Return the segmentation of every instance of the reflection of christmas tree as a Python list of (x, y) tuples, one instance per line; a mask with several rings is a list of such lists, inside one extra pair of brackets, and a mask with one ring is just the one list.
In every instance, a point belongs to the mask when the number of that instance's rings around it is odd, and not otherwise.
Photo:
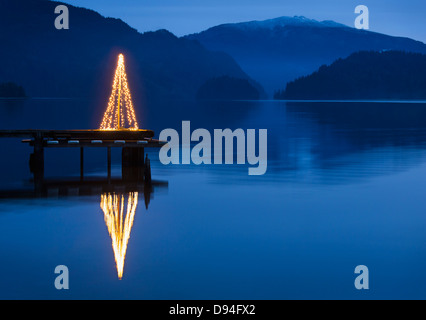
[(114, 78), (111, 96), (110, 96), (107, 109), (105, 113), (101, 124), (100, 129), (105, 130), (113, 130), (130, 129), (137, 130), (138, 126), (132, 102), (130, 91), (128, 86), (127, 77), (125, 69), (124, 58), (123, 54), (118, 55), (118, 62)]
[(138, 192), (130, 192), (128, 195), (127, 205), (125, 209), (125, 196), (122, 195), (107, 193), (101, 195), (101, 201), (100, 205), (104, 213), (105, 222), (112, 240), (112, 245), (116, 263), (117, 271), (119, 279), (122, 279), (128, 241), (130, 237), (130, 233), (132, 228), (138, 201)]

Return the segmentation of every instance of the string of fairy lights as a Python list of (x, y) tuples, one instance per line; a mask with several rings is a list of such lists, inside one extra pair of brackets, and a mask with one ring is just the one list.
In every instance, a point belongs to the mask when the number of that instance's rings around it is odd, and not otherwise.
[(118, 278), (122, 279), (127, 246), (133, 224), (138, 202), (138, 192), (130, 192), (128, 195), (126, 210), (126, 214), (124, 214), (124, 207), (125, 199), (124, 195), (113, 194), (109, 193), (101, 195), (101, 201), (100, 206), (104, 213), (104, 219), (112, 240), (112, 246), (116, 263)]
[(124, 130), (122, 129), (138, 130), (138, 123), (136, 119), (135, 112), (132, 101), (130, 90), (128, 84), (123, 54), (119, 54), (118, 59), (117, 66), (114, 77), (112, 89), (107, 108), (100, 126), (100, 130)]

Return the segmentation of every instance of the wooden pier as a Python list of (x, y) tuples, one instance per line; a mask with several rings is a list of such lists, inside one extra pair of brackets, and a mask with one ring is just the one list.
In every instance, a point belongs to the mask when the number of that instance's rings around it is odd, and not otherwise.
[(84, 148), (107, 148), (108, 180), (111, 180), (111, 148), (122, 148), (122, 179), (128, 181), (140, 181), (144, 180), (150, 183), (151, 177), (150, 160), (145, 155), (144, 148), (157, 148), (162, 146), (168, 142), (153, 139), (155, 133), (150, 130), (130, 130), (125, 129), (121, 130), (0, 130), (0, 138), (23, 138), (22, 142), (29, 144), (34, 150), (30, 157), (30, 169), (34, 176), (34, 181), (42, 181), (44, 178), (44, 148), (80, 148), (80, 179), (84, 180)]

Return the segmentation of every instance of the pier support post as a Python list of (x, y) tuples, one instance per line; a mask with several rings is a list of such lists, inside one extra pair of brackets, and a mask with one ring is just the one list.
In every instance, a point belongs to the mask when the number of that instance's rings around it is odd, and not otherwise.
[(84, 149), (82, 146), (80, 149), (80, 180), (83, 181), (84, 179)]
[(146, 155), (145, 161), (144, 176), (146, 184), (151, 184), (151, 175), (150, 158), (149, 160), (148, 155)]
[(143, 181), (144, 179), (145, 166), (144, 159), (145, 154), (144, 152), (144, 148), (137, 148), (137, 169), (138, 181)]
[(30, 156), (30, 170), (34, 177), (34, 185), (36, 194), (41, 194), (44, 177), (44, 154), (43, 139), (42, 134), (38, 133), (34, 138), (34, 152)]
[(145, 159), (144, 166), (144, 183), (144, 197), (146, 209), (148, 209), (148, 204), (149, 206), (152, 191), (151, 174), (150, 160), (149, 159), (147, 154)]
[(107, 159), (108, 165), (107, 163), (108, 171), (108, 182), (110, 182), (111, 178), (111, 147), (107, 147), (107, 155), (108, 161)]
[(44, 153), (43, 142), (43, 138), (38, 136), (35, 140), (34, 143), (34, 151), (33, 162), (34, 166), (33, 167), (34, 177), (40, 178), (44, 178)]
[(144, 148), (135, 148), (123, 147), (122, 152), (122, 176), (123, 180), (132, 181), (143, 181), (144, 175)]

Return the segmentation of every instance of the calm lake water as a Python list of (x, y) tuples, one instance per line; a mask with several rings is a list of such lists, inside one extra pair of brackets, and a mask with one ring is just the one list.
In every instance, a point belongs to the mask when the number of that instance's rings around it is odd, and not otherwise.
[[(221, 102), (198, 105), (182, 102), (170, 102), (139, 110), (139, 121), (143, 127), (154, 129), (157, 137), (162, 129), (175, 128), (180, 132), (181, 120), (191, 120), (191, 128), (268, 129), (268, 170), (264, 176), (248, 176), (248, 165), (162, 165), (158, 160), (158, 150), (148, 150), (154, 184), (147, 209), (148, 194), (123, 191), (109, 194), (101, 191), (80, 197), (75, 185), (64, 194), (53, 188), (46, 199), (21, 195), (33, 189), (28, 164), (30, 148), (16, 139), (1, 139), (0, 186), (0, 293), (0, 299), (396, 299), (426, 299), (426, 103), (319, 102), (315, 103), (268, 102)], [(0, 129), (50, 128), (55, 129), (97, 128), (102, 108), (93, 101), (38, 99), (25, 101), (0, 100)], [(46, 178), (65, 181), (79, 176), (79, 149), (46, 150)], [(85, 170), (88, 177), (106, 177), (106, 150), (96, 149), (85, 152)], [(369, 268), (370, 290), (358, 291), (354, 286), (356, 265), (365, 265)], [(69, 290), (57, 290), (54, 285), (56, 265), (66, 265), (69, 269)], [(120, 177), (120, 151), (113, 150), (113, 176)], [(121, 202), (123, 206), (123, 223), (118, 224)]]

